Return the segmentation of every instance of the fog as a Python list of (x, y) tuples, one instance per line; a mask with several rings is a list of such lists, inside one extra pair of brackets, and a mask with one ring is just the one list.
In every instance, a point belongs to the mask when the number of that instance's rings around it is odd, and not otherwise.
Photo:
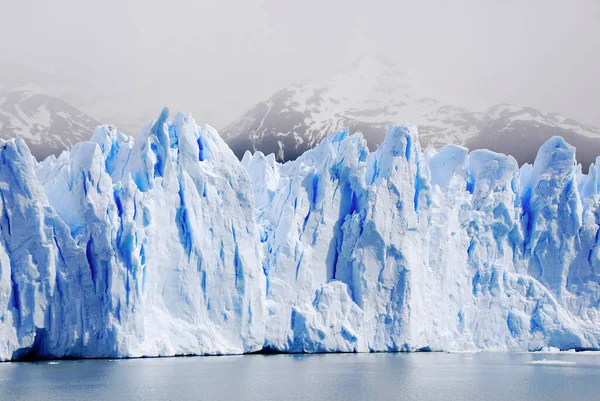
[(0, 0), (0, 85), (5, 87), (25, 78), (51, 86), (70, 88), (65, 94), (69, 101), (83, 105), (90, 115), (107, 123), (127, 118), (136, 123), (157, 114), (162, 106), (193, 113), (197, 121), (222, 127), (240, 115), (254, 104), (293, 82), (324, 77), (344, 67), (364, 53), (379, 53), (403, 67), (420, 72), (445, 91), (463, 100), (466, 106), (482, 110), (495, 103), (508, 101), (536, 107), (547, 112), (556, 111), (585, 123), (600, 125), (600, 2), (596, 0), (556, 0), (350, 1), (206, 1), (176, 0), (165, 2), (133, 0), (92, 2), (72, 0), (41, 1), (23, 0), (18, 1)]

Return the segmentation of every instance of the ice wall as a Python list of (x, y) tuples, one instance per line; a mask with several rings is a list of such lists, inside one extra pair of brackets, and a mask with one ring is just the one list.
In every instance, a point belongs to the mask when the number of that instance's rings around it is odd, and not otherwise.
[(269, 155), (247, 153), (240, 163), (211, 126), (197, 126), (189, 115), (179, 114), (170, 122), (167, 109), (134, 139), (109, 126), (98, 127), (90, 141), (78, 144), (70, 151), (37, 163), (21, 139), (0, 143), (0, 360), (34, 357), (112, 357), (242, 353), (264, 350), (286, 352), (345, 352), (470, 349), (497, 350), (528, 350), (551, 346), (567, 349), (600, 348), (600, 279), (598, 162), (584, 176), (575, 161), (575, 149), (556, 136), (543, 145), (533, 166), (519, 167), (512, 157), (481, 150), (470, 152), (459, 145), (421, 151), (416, 128), (407, 125), (391, 126), (383, 144), (371, 153), (363, 137), (339, 130), (295, 161), (280, 165)]
[[(562, 348), (598, 348), (600, 335), (598, 316), (598, 187), (594, 165), (586, 177), (575, 164), (575, 150), (560, 138), (553, 138), (542, 147), (533, 166), (519, 168), (514, 158), (483, 150), (471, 152), (457, 145), (421, 152), (414, 126), (393, 126), (379, 149), (370, 154), (363, 138), (339, 132), (293, 162), (271, 166), (267, 177), (277, 176), (279, 184), (268, 204), (256, 211), (263, 230), (264, 263), (267, 282), (267, 316), (266, 347), (286, 352), (434, 350), (463, 349), (528, 350), (550, 345)], [(259, 154), (245, 157), (243, 163), (250, 172), (264, 158)], [(255, 194), (267, 186), (259, 176), (254, 182)]]
[[(189, 116), (180, 114), (167, 123), (165, 110), (159, 120), (144, 130), (134, 141), (118, 133), (111, 127), (98, 127), (91, 142), (80, 143), (70, 152), (37, 165), (20, 139), (3, 145), (0, 189), (2, 196), (2, 261), (0, 318), (0, 354), (3, 359), (15, 358), (39, 343), (35, 356), (144, 356), (198, 354), (242, 353), (262, 349), (264, 335), (263, 308), (265, 278), (261, 266), (261, 252), (249, 179), (239, 162), (213, 129), (207, 126), (198, 127)], [(65, 321), (64, 314), (82, 310), (82, 316), (74, 312), (73, 322)]]

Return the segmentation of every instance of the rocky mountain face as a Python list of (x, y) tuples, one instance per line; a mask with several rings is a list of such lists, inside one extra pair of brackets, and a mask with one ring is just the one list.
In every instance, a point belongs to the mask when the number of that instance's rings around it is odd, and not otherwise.
[[(514, 156), (519, 163), (532, 163), (539, 147), (552, 136), (559, 135), (577, 148), (577, 157), (585, 172), (600, 151), (600, 128), (583, 124), (555, 113), (546, 114), (534, 108), (502, 103), (485, 110), (474, 110), (459, 106), (462, 102), (450, 97), (414, 73), (407, 73), (389, 61), (376, 56), (364, 56), (345, 69), (322, 80), (301, 82), (280, 90), (265, 101), (261, 102), (227, 127), (221, 130), (221, 134), (240, 160), (246, 150), (259, 150), (267, 154), (273, 153), (277, 161), (293, 160), (306, 151), (313, 148), (329, 134), (341, 128), (348, 128), (350, 133), (362, 132), (371, 150), (375, 149), (382, 143), (388, 125), (407, 122), (419, 127), (421, 147), (455, 144), (466, 146), (470, 149), (486, 149)], [(39, 79), (43, 86), (27, 82), (23, 76), (13, 81), (10, 90), (6, 84), (0, 86), (0, 139), (22, 136), (35, 157), (40, 161), (51, 154), (58, 155), (78, 142), (88, 140), (98, 122), (88, 114), (102, 116), (99, 106), (79, 97), (86, 95), (61, 82), (52, 84), (52, 79), (25, 71), (25, 75)], [(107, 119), (128, 134), (137, 133), (143, 124), (136, 118), (121, 118), (115, 116)]]
[(519, 163), (532, 162), (539, 147), (552, 136), (559, 135), (577, 147), (579, 160), (586, 169), (600, 151), (600, 130), (556, 114), (545, 114), (533, 108), (504, 104), (497, 105), (485, 111), (476, 111), (456, 106), (456, 102), (431, 85), (405, 73), (397, 66), (378, 57), (362, 57), (349, 67), (320, 81), (308, 81), (292, 85), (277, 92), (267, 100), (258, 104), (222, 131), (223, 136), (240, 159), (246, 150), (260, 150), (266, 154), (274, 153), (278, 161), (293, 160), (307, 150), (312, 148), (331, 132), (344, 126), (352, 132), (362, 132), (372, 150), (382, 143), (388, 124), (408, 122), (418, 127), (422, 146), (439, 147), (448, 144), (458, 144), (474, 149), (484, 148), (514, 156)]
[(93, 130), (99, 123), (85, 113), (59, 98), (48, 93), (38, 85), (30, 83), (16, 88), (0, 91), (0, 139), (8, 139), (19, 136), (24, 139), (34, 156), (39, 160), (43, 159), (52, 154), (58, 156), (62, 151), (70, 149), (76, 143), (87, 140), (91, 137)]
[(464, 144), (470, 149), (489, 149), (500, 153), (509, 154), (516, 158), (519, 163), (532, 163), (535, 159), (539, 147), (550, 138), (554, 136), (561, 136), (569, 143), (575, 146), (577, 150), (577, 159), (586, 172), (591, 163), (595, 162), (600, 149), (600, 129), (592, 126), (583, 124), (555, 113), (545, 114), (533, 108), (506, 104), (500, 104), (489, 109), (486, 113), (483, 125), (478, 134), (468, 139)]

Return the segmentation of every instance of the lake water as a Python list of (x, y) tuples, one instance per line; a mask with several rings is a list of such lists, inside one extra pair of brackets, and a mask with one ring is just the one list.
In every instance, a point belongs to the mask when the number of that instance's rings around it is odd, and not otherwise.
[(466, 354), (428, 353), (391, 354), (267, 355), (111, 360), (65, 361), (30, 363), (0, 363), (0, 400), (7, 400), (155, 400), (296, 400), (300, 401), (321, 400), (478, 400), (600, 400), (600, 354), (511, 354), (489, 353)]

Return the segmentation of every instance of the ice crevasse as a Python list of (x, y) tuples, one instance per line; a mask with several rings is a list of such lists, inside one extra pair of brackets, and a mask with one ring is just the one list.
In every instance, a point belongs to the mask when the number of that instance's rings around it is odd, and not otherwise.
[(197, 126), (191, 116), (179, 113), (170, 121), (166, 110), (134, 139), (109, 126), (98, 126), (89, 142), (78, 143), (71, 151), (38, 163), (20, 138), (0, 143), (0, 360), (65, 357), (121, 357), (232, 354), (262, 351), (285, 352), (346, 352), (444, 350), (534, 350), (549, 346), (565, 349), (600, 349), (600, 201), (599, 162), (584, 175), (575, 159), (575, 149), (558, 136), (543, 144), (533, 165), (518, 166), (514, 158), (484, 150), (472, 151), (455, 145), (421, 151), (416, 128), (408, 125), (391, 126), (381, 147), (370, 152), (362, 135), (339, 130), (294, 161), (279, 165), (272, 156), (248, 152), (240, 162), (210, 125)]

